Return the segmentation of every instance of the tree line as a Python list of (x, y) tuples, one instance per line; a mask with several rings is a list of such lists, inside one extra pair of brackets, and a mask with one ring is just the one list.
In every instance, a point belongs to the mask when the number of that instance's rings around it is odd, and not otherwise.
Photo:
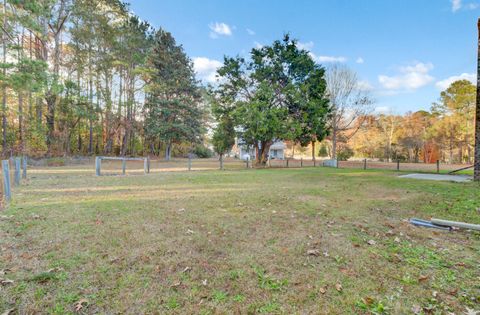
[[(423, 162), (432, 163), (438, 160), (449, 163), (473, 163), (475, 142), (474, 131), (474, 123), (476, 88), (472, 83), (466, 80), (460, 80), (452, 83), (446, 90), (441, 92), (438, 101), (434, 102), (429, 111), (422, 110), (414, 112), (409, 112), (402, 115), (392, 114), (364, 115), (357, 125), (341, 134), (338, 149), (340, 158), (345, 159), (353, 156), (364, 158), (374, 158), (386, 161), (399, 160), (413, 162)], [(327, 155), (331, 153), (331, 142), (325, 142), (322, 154)]]
[(130, 12), (127, 4), (117, 0), (9, 0), (3, 2), (1, 11), (2, 27), (2, 55), (0, 80), (1, 92), (1, 143), (3, 156), (23, 154), (38, 156), (101, 154), (132, 155), (158, 152), (165, 149), (169, 158), (173, 144), (178, 144), (178, 150), (189, 150), (191, 146), (202, 142), (202, 138), (205, 134), (203, 121), (207, 112), (202, 102), (202, 89), (196, 80), (191, 61), (170, 33), (162, 29), (157, 30)]

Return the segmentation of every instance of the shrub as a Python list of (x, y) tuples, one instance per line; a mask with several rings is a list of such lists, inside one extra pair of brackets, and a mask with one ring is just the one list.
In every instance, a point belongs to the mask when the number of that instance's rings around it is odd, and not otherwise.
[(193, 153), (199, 158), (209, 158), (213, 156), (213, 154), (212, 150), (208, 148), (204, 145), (198, 145), (194, 148)]

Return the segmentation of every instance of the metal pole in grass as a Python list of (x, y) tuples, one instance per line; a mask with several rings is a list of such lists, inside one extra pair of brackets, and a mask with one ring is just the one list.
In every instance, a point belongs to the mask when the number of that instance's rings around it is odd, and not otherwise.
[(286, 167), (289, 168), (289, 160), (287, 157), (286, 162)]
[(25, 156), (23, 156), (22, 161), (23, 166), (21, 167), (23, 167), (22, 178), (25, 179), (27, 178), (27, 157)]
[(8, 203), (11, 199), (11, 190), (10, 183), (9, 164), (9, 160), (2, 160), (2, 169), (4, 188), (4, 193), (5, 199)]
[(249, 159), (247, 156), (246, 163), (246, 167), (248, 170), (249, 166)]
[(224, 169), (223, 164), (223, 154), (221, 154), (219, 158), (220, 168), (220, 170), (223, 170)]
[(400, 169), (400, 161), (401, 160), (397, 159), (397, 171), (401, 170)]
[(436, 165), (437, 173), (441, 172), (440, 171), (440, 161), (438, 160), (436, 160)]
[(188, 171), (191, 171), (192, 161), (190, 153), (188, 156)]
[(151, 157), (147, 156), (147, 172), (150, 173), (150, 165), (151, 163), (150, 158)]
[(15, 169), (14, 174), (14, 185), (16, 186), (20, 186), (21, 170), (21, 159), (22, 158), (18, 157), (16, 159), (15, 157), (14, 164)]
[(147, 158), (144, 158), (144, 174), (147, 174), (148, 172), (148, 165)]
[(101, 157), (96, 157), (95, 160), (96, 176), (101, 176)]
[(126, 173), (126, 159), (127, 158), (123, 157), (122, 162), (122, 174), (125, 175)]
[(365, 171), (367, 168), (367, 159), (364, 159), (364, 163), (363, 168)]
[(301, 167), (303, 167), (303, 156), (301, 159)]

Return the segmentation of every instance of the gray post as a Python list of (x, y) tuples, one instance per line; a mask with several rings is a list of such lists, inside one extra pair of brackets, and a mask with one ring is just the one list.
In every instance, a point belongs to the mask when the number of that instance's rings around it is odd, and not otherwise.
[(301, 167), (303, 167), (303, 156), (301, 159)]
[(316, 160), (317, 159), (313, 158), (313, 166), (316, 167)]
[(11, 199), (11, 190), (10, 183), (9, 164), (9, 160), (2, 160), (2, 168), (4, 187), (4, 193), (5, 199), (8, 203)]
[(364, 159), (364, 164), (363, 169), (366, 170), (367, 168), (367, 159)]
[(188, 160), (188, 171), (191, 171), (192, 161), (191, 156), (189, 153)]
[(249, 159), (247, 156), (246, 163), (246, 167), (248, 170), (249, 166)]
[(123, 157), (122, 162), (122, 174), (125, 175), (126, 173), (126, 159), (127, 158)]
[(101, 157), (96, 157), (95, 160), (96, 176), (101, 176)]
[(397, 159), (397, 171), (401, 170), (400, 169), (400, 161), (401, 160)]
[(440, 161), (438, 160), (436, 160), (436, 165), (437, 173), (441, 172), (440, 171)]
[(286, 166), (288, 169), (289, 165), (289, 160), (287, 157), (286, 162)]
[(23, 168), (22, 178), (25, 179), (27, 178), (27, 157), (25, 156), (24, 155), (22, 160)]
[(150, 158), (151, 157), (147, 156), (147, 172), (150, 173)]
[(21, 170), (21, 159), (20, 157), (16, 157), (14, 161), (14, 185), (16, 186), (20, 186)]
[(148, 172), (148, 165), (147, 158), (144, 158), (144, 174), (147, 174)]

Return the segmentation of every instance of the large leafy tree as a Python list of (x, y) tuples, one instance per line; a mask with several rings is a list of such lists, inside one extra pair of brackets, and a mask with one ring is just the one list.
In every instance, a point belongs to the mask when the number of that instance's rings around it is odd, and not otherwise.
[(297, 47), (296, 41), (291, 39), (289, 35), (285, 35), (282, 40), (275, 40), (272, 45), (252, 49), (250, 55), (250, 61), (240, 57), (233, 58), (225, 57), (223, 66), (218, 70), (219, 84), (214, 91), (215, 99), (226, 108), (230, 108), (230, 114), (239, 130), (239, 136), (248, 144), (254, 146), (256, 153), (256, 165), (263, 165), (267, 162), (269, 149), (276, 140), (291, 140), (305, 145), (313, 141), (322, 140), (326, 133), (326, 120), (330, 110), (326, 96), (326, 87), (323, 68), (315, 63), (308, 52)]
[(185, 142), (199, 142), (204, 132), (203, 121), (204, 114), (201, 107), (201, 94), (194, 74), (192, 62), (185, 53), (182, 46), (178, 45), (170, 33), (160, 29), (155, 35), (153, 48), (148, 57), (147, 66), (150, 70), (148, 77), (148, 95), (145, 107), (145, 132), (150, 141), (161, 140), (165, 145), (165, 159), (170, 160), (173, 144)]

